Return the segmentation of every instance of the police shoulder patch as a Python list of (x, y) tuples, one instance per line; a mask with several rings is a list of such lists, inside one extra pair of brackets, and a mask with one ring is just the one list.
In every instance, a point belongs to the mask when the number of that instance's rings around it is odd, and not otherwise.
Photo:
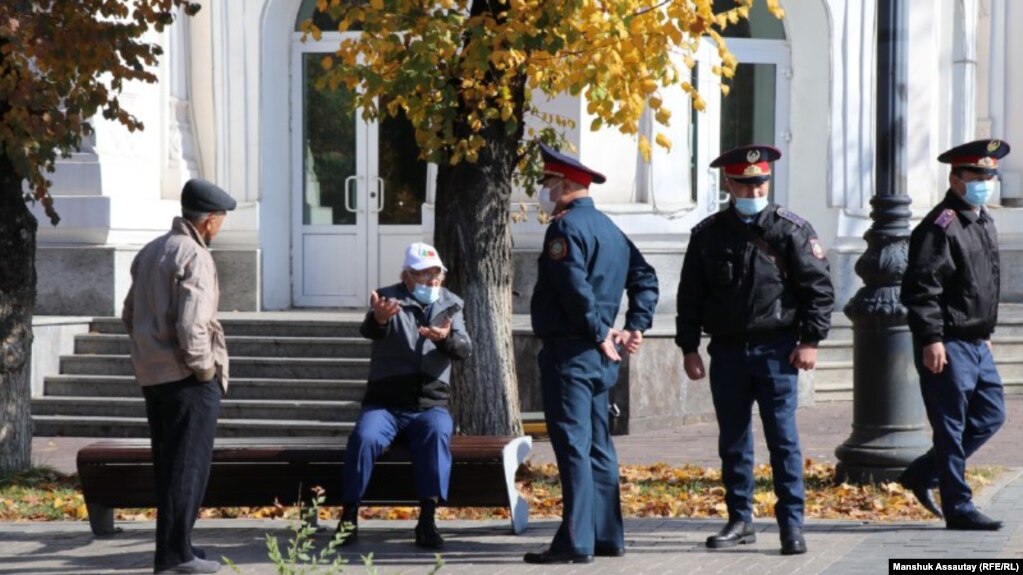
[(784, 207), (777, 207), (776, 214), (780, 217), (793, 223), (798, 227), (802, 227), (806, 223), (805, 219)]
[(955, 214), (954, 210), (950, 209), (945, 209), (940, 213), (934, 221), (934, 224), (938, 227), (942, 229), (947, 229), (948, 227), (955, 218)]
[(547, 245), (547, 254), (550, 259), (556, 261), (564, 258), (568, 253), (568, 243), (564, 237), (557, 237), (550, 240)]

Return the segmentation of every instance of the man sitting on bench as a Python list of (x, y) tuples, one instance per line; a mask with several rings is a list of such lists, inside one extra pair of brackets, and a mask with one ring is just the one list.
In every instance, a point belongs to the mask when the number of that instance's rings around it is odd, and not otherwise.
[(356, 426), (348, 440), (342, 476), (343, 511), (337, 530), (346, 534), (343, 545), (352, 544), (357, 538), (358, 506), (365, 492), (378, 456), (400, 435), (407, 440), (412, 456), (414, 481), (421, 508), (415, 535), (416, 545), (431, 549), (442, 547), (443, 540), (436, 527), (434, 516), (437, 503), (447, 498), (451, 467), (450, 440), (453, 430), (453, 421), (447, 409), (451, 359), (467, 359), (471, 351), (471, 341), (465, 330), (461, 299), (442, 286), (445, 269), (434, 247), (421, 243), (413, 243), (406, 250), (401, 282), (371, 293), (371, 308), (361, 326), (360, 333), (373, 341), (368, 386)]

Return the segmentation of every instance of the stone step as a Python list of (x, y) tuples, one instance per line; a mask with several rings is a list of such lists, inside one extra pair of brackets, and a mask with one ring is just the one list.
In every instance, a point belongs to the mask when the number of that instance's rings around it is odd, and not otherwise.
[[(299, 401), (222, 399), (220, 409), (220, 417), (225, 419), (314, 421), (327, 422), (355, 421), (361, 405), (353, 401)], [(101, 398), (81, 397), (40, 397), (32, 400), (32, 414), (37, 415), (53, 415), (121, 418), (126, 417), (146, 418), (146, 413), (144, 398), (105, 397)]]
[[(221, 316), (220, 320), (226, 336), (300, 337), (361, 337), (358, 331), (361, 321), (320, 320), (298, 319), (277, 319), (233, 318)], [(90, 332), (98, 334), (126, 334), (125, 327), (119, 318), (96, 318), (91, 322)]]
[[(365, 392), (366, 384), (365, 380), (317, 380), (250, 378), (231, 378), (228, 399), (250, 399), (352, 401), (360, 401)], [(54, 397), (67, 396), (94, 397), (140, 397), (142, 393), (133, 375), (58, 375), (45, 378), (45, 395)]]
[[(231, 357), (230, 362), (230, 377), (247, 378), (317, 379), (367, 380), (369, 372), (369, 359), (355, 358), (275, 358), (253, 357)], [(60, 370), (61, 374), (96, 375), (130, 375), (134, 373), (130, 357), (125, 355), (60, 356)]]
[[(238, 336), (228, 335), (226, 340), (229, 356), (250, 357), (317, 357), (326, 358), (369, 357), (370, 353), (371, 341), (360, 337), (334, 337)], [(75, 354), (108, 355), (131, 355), (131, 342), (126, 334), (104, 334), (78, 335), (75, 339)]]
[[(814, 383), (814, 400), (819, 402), (836, 401), (851, 401), (853, 397), (853, 381), (851, 373), (847, 381), (823, 381), (817, 374), (821, 372), (815, 372)], [(1023, 395), (1023, 378), (1007, 378), (999, 366), (1000, 375), (1003, 381), (1005, 395)]]
[[(144, 417), (107, 417), (52, 415), (33, 415), (34, 432), (36, 436), (93, 437), (101, 438), (120, 437), (149, 437), (148, 422)], [(222, 419), (217, 422), (217, 437), (262, 437), (331, 436), (338, 437), (339, 442), (343, 442), (355, 425), (351, 422), (335, 422), (279, 420)]]
[[(818, 351), (818, 362), (846, 362), (853, 361), (853, 339), (843, 340), (834, 339), (830, 338), (820, 343)], [(994, 355), (997, 362), (1015, 359), (1023, 359), (1023, 337), (1017, 336), (997, 336), (992, 338)]]

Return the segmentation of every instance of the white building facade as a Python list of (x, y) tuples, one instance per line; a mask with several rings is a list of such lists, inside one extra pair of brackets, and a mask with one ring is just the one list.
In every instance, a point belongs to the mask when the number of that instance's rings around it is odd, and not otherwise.
[[(39, 225), (37, 314), (117, 315), (130, 281), (128, 266), (141, 245), (167, 230), (177, 212), (180, 187), (190, 177), (201, 176), (219, 184), (240, 203), (213, 244), (219, 270), (224, 310), (365, 307), (370, 289), (396, 281), (403, 247), (411, 241), (433, 238), (434, 167), (416, 160), (409, 126), (398, 119), (373, 123), (335, 113), (341, 94), (313, 90), (319, 54), (334, 51), (341, 35), (324, 34), (322, 41), (301, 43), (297, 25), (312, 14), (313, 0), (205, 0), (198, 17), (181, 18), (158, 39), (166, 48), (157, 85), (131, 86), (121, 102), (145, 121), (146, 131), (133, 134), (97, 118), (95, 135), (78, 154), (59, 163), (52, 192), (63, 220), (59, 226)], [(691, 227), (722, 206), (717, 175), (708, 163), (724, 149), (748, 143), (774, 144), (785, 154), (775, 168), (774, 199), (812, 222), (828, 251), (841, 304), (861, 285), (852, 268), (864, 249), (873, 185), (876, 18), (874, 3), (849, 0), (783, 0), (785, 21), (774, 20), (759, 1), (750, 21), (736, 27), (728, 44), (741, 62), (729, 96), (721, 97), (712, 69), (716, 50), (702, 49), (692, 79), (709, 100), (706, 112), (692, 113), (681, 90), (663, 95), (674, 116), (668, 134), (675, 144), (670, 153), (657, 149), (650, 163), (642, 161), (636, 140), (612, 130), (589, 132), (584, 101), (564, 95), (542, 106), (576, 121), (569, 134), (583, 162), (608, 174), (608, 182), (591, 190), (599, 208), (610, 214), (655, 265), (662, 283), (661, 313), (674, 313), (674, 294)], [(1023, 53), (1023, 37), (1009, 33), (1023, 22), (1023, 3), (1006, 0), (909, 0), (908, 187), (915, 219), (941, 199), (947, 187), (947, 169), (934, 160), (941, 151), (972, 138), (998, 137), (1018, 146), (1002, 163), (1001, 186), (994, 210), (1003, 252), (1003, 300), (1023, 302), (1023, 245), (1023, 106), (1023, 63), (1009, 56)], [(515, 225), (516, 311), (526, 311), (543, 228), (532, 220)], [(509, 215), (530, 199), (521, 193), (509, 207)]]

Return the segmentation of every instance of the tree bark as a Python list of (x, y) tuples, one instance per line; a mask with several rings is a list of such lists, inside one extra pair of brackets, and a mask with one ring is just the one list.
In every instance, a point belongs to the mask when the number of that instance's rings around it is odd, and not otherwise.
[(473, 356), (468, 362), (456, 362), (452, 375), (452, 401), (453, 415), (460, 433), (487, 435), (519, 435), (522, 431), (512, 335), (512, 249), (509, 209), (512, 187), (512, 176), (517, 160), (517, 146), (522, 134), (521, 119), (510, 135), (502, 123), (493, 123), (484, 135), (489, 142), (476, 163), (463, 162), (456, 165), (441, 165), (438, 170), (435, 243), (448, 268), (447, 286), (464, 299), (467, 329), (473, 341)]
[(14, 168), (6, 157), (0, 156), (0, 348), (0, 475), (29, 468), (31, 464), (32, 423), (30, 405), (30, 362), (32, 343), (32, 319), (36, 289), (35, 256), (36, 219), (28, 210), (22, 192), (22, 181), (14, 176)]

